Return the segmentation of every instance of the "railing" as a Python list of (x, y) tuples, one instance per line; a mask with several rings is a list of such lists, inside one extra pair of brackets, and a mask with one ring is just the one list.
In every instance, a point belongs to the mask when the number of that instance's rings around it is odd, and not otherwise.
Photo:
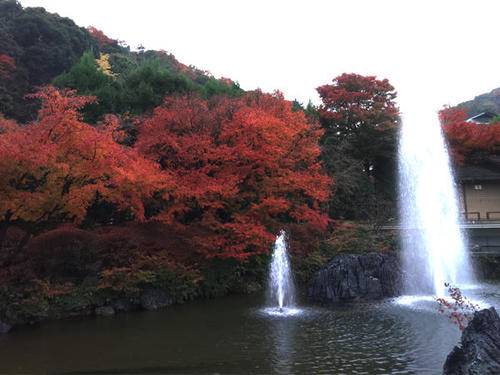
[[(461, 212), (462, 219), (459, 223), (460, 228), (466, 230), (494, 230), (496, 234), (500, 228), (500, 219), (496, 216), (500, 216), (500, 212), (496, 211), (491, 211), (487, 212), (486, 217), (482, 216), (479, 212), (472, 212)], [(392, 230), (402, 230), (404, 229), (400, 223), (396, 221), (387, 221), (384, 225), (380, 225), (378, 229), (383, 231)], [(412, 229), (411, 227), (406, 229)]]
[(464, 220), (469, 222), (482, 221), (500, 221), (500, 211), (490, 211), (486, 212), (486, 217), (481, 217), (481, 213), (477, 211), (463, 211), (465, 212), (461, 212), (461, 215)]
[[(500, 220), (500, 211), (491, 211), (486, 213), (486, 220)], [(497, 215), (497, 218), (492, 218), (491, 216), (493, 215)]]
[(475, 248), (471, 249), (471, 252), (472, 256), (491, 255), (493, 255), (500, 256), (500, 245), (480, 245)]
[[(467, 221), (472, 221), (476, 220), (479, 221), (480, 219), (480, 212), (463, 212), (461, 213), (464, 220), (465, 219)], [(476, 215), (476, 218), (470, 218), (470, 215)]]

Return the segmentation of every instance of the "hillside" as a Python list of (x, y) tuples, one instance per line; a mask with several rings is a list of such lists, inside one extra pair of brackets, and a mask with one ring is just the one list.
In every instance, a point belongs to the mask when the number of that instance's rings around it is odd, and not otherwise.
[(496, 88), (489, 93), (482, 94), (477, 96), (472, 100), (471, 100), (458, 104), (457, 107), (466, 110), (468, 116), (471, 117), (485, 111), (494, 112), (492, 113), (500, 114), (500, 88)]
[(81, 94), (92, 95), (97, 98), (98, 104), (88, 105), (84, 111), (87, 122), (101, 121), (105, 113), (122, 113), (141, 114), (159, 105), (166, 94), (198, 92), (204, 97), (209, 97), (215, 94), (226, 94), (234, 96), (244, 93), (237, 84), (228, 79), (216, 79), (208, 72), (181, 63), (173, 55), (163, 51), (146, 50), (132, 51), (122, 42), (111, 39), (94, 27), (83, 28), (76, 25), (72, 20), (48, 12), (43, 8), (25, 8), (14, 0), (0, 0), (0, 112), (7, 117), (22, 122), (30, 121), (36, 117), (39, 102), (24, 97), (36, 91), (39, 86), (50, 84), (60, 87), (75, 89)]

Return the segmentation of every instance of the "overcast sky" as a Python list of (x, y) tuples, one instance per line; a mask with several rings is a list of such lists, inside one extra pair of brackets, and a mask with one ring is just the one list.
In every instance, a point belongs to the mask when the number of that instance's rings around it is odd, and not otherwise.
[(148, 49), (163, 49), (174, 54), (182, 62), (209, 71), (216, 77), (224, 76), (239, 82), (244, 90), (259, 88), (269, 92), (279, 88), (289, 100), (296, 98), (305, 104), (311, 98), (315, 104), (320, 102), (315, 87), (328, 83), (336, 76), (345, 72), (388, 78), (396, 88), (400, 98), (406, 105), (436, 111), (445, 104), (453, 105), (500, 86), (500, 60), (499, 35), (500, 1), (390, 0), (296, 1), (260, 0), (244, 1), (179, 0), (173, 1), (81, 0), (20, 0), (23, 6), (44, 6), (48, 11), (72, 18), (80, 26), (93, 25), (112, 38), (126, 41), (133, 48), (142, 43)]

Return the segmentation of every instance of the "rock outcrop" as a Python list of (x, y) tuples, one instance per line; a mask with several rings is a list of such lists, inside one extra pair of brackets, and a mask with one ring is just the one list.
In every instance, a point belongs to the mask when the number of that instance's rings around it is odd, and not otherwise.
[(356, 300), (371, 300), (399, 296), (402, 291), (402, 272), (399, 260), (396, 256), (376, 253), (368, 253), (357, 255), (340, 255), (336, 257), (314, 275), (308, 289), (308, 296), (310, 300), (318, 302), (327, 303)]
[(465, 329), (462, 334), (460, 345), (454, 347), (446, 359), (443, 370), (443, 375), (487, 375), (500, 374), (500, 318), (494, 307), (475, 312), (474, 317)]
[(156, 289), (146, 291), (140, 298), (141, 307), (145, 310), (154, 310), (171, 305), (175, 302), (172, 296), (168, 291)]
[(95, 309), (95, 314), (99, 316), (102, 316), (107, 317), (115, 315), (115, 311), (113, 307), (111, 306), (100, 306)]

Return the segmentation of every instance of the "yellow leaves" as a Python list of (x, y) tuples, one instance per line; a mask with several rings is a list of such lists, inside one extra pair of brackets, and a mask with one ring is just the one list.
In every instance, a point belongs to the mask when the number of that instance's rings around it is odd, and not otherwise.
[(109, 62), (109, 54), (101, 54), (101, 58), (100, 59), (96, 59), (96, 63), (98, 64), (98, 70), (109, 76), (113, 77), (117, 77), (119, 75), (111, 71), (111, 66)]

